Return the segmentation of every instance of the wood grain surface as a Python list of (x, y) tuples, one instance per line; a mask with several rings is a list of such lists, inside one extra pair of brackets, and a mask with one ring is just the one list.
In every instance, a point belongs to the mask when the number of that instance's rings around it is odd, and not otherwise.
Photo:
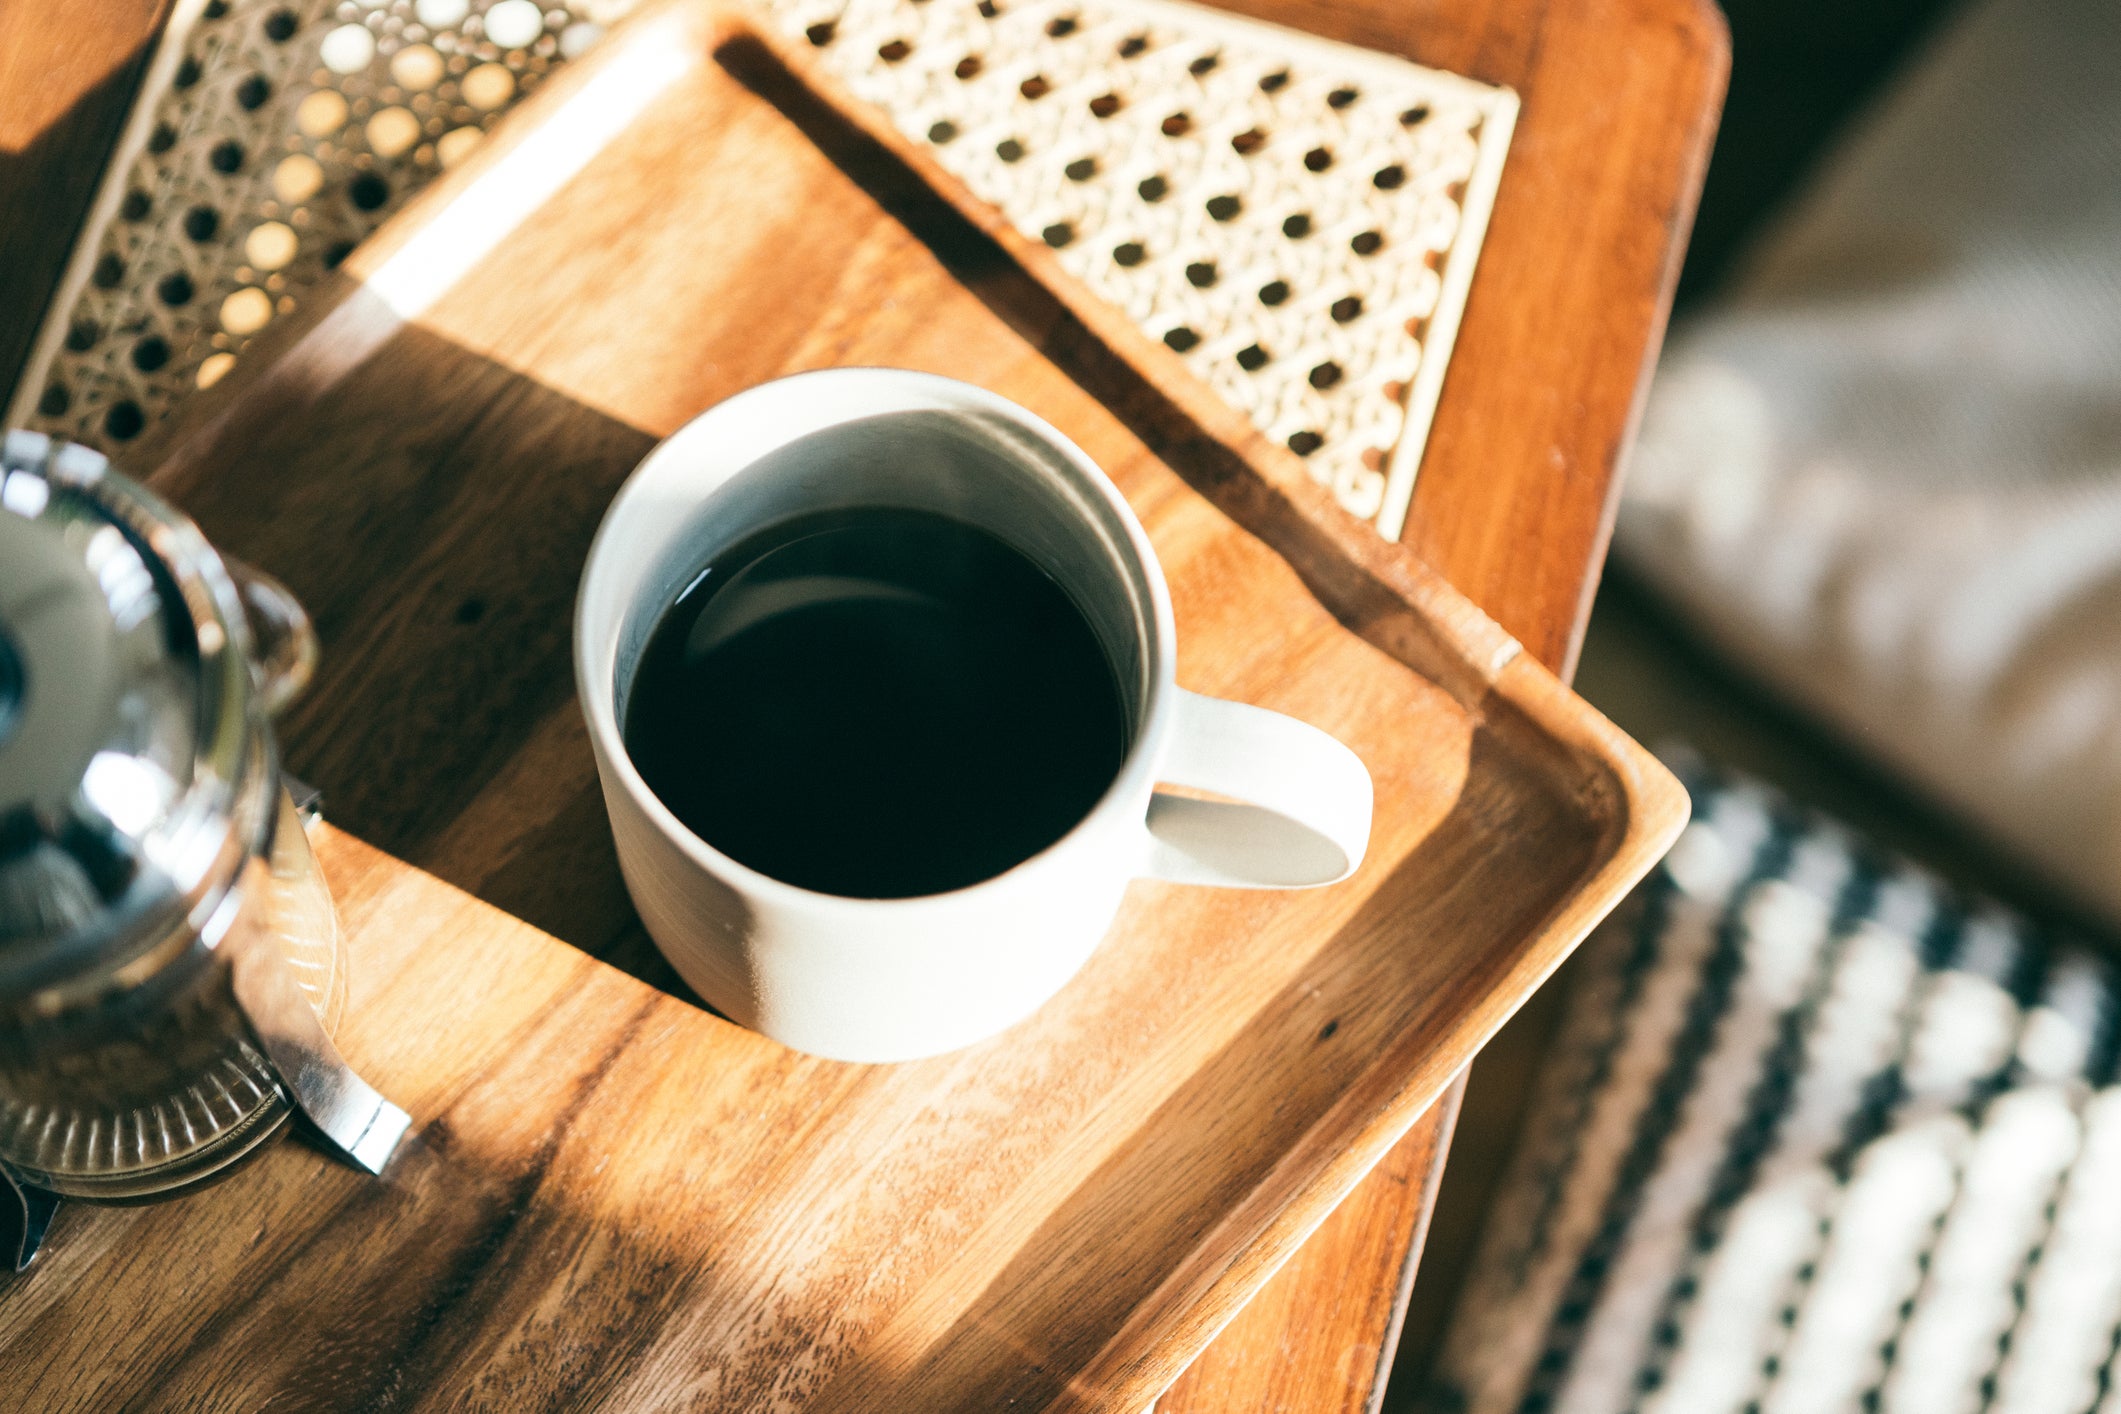
[[(1687, 2), (1600, 8), (1593, 24), (1584, 5), (1498, 0), (1406, 5), (1360, 1), (1328, 7), (1257, 3), (1252, 12), (1515, 85), (1528, 104), (1484, 270), (1508, 272), (1476, 283), (1471, 326), (1495, 334), (1459, 351), (1438, 434), (1462, 437), (1462, 457), (1431, 456), (1410, 537), (1552, 667), (1568, 663), (1594, 578), (1619, 449), (1631, 425), (1635, 376), (1654, 347), (1724, 77), (1724, 45), (1713, 12)], [(1448, 1127), (1432, 1113), (1390, 1155), (1161, 1403), (1168, 1409), (1361, 1409), (1383, 1388), (1369, 1373), (1395, 1319), (1397, 1278), (1426, 1208), (1414, 1198), (1432, 1189)], [(45, 79), (0, 90), (0, 188), (46, 192), (32, 207), (11, 201), (0, 240), (26, 256), (7, 265), (14, 274), (62, 262), (73, 218), (45, 179), (70, 163), (84, 206), (99, 132), (114, 134), (130, 84), (88, 73), (101, 49), (145, 54), (150, 6), (127, 0), (87, 0), (65, 8), (11, 7), (0, 15), (0, 58)], [(1570, 364), (1571, 399), (1547, 399), (1501, 423), (1460, 387), (1470, 367), (1513, 368), (1529, 354)], [(1515, 538), (1432, 532), (1480, 522), (1495, 505), (1521, 507)], [(27, 340), (42, 300), (0, 308), (0, 345)], [(639, 970), (653, 972), (657, 960), (634, 939), (617, 950)], [(1588, 207), (1596, 219), (1557, 238), (1555, 216)], [(73, 106), (61, 114), (44, 111), (61, 91)]]
[[(1350, 888), (1248, 895), (1142, 885), (1092, 967), (1033, 1021), (988, 1046), (916, 1067), (852, 1068), (790, 1055), (348, 841), (326, 852), (347, 910), (357, 982), (347, 1049), (420, 1119), (427, 1141), (389, 1185), (363, 1186), (286, 1146), (193, 1204), (75, 1214), (50, 1269), (0, 1302), (0, 1327), (33, 1407), (333, 1407), (426, 1402), (514, 1408), (753, 1407), (778, 1394), (827, 1408), (1139, 1407), (1177, 1373), (1446, 1084), (1471, 1051), (1660, 850), (1684, 812), (1674, 784), (1430, 572), (1341, 519), (1309, 481), (1267, 468), (1108, 346), (996, 247), (747, 45), (692, 8), (652, 20), (557, 84), (489, 152), (354, 258), (344, 285), (174, 436), (162, 484), (226, 547), (282, 574), (308, 600), (326, 640), (327, 670), (286, 732), (292, 766), (323, 785), (337, 821), (572, 942), (658, 978), (621, 895), (568, 682), (567, 620), (575, 573), (601, 506), (649, 441), (731, 390), (798, 367), (873, 361), (973, 374), (1057, 423), (1112, 472), (1148, 523), (1174, 584), (1184, 684), (1296, 711), (1350, 739), (1384, 783), (1373, 860)], [(548, 201), (520, 204), (574, 162), (587, 164)]]
[[(1382, 1394), (1420, 1257), (1459, 1108), (1463, 1082), (1454, 1082), (1394, 1148), (1158, 1400), (1155, 1414), (1178, 1410), (1362, 1411)], [(1367, 1279), (1387, 1252), (1400, 1258), (1397, 1286)]]

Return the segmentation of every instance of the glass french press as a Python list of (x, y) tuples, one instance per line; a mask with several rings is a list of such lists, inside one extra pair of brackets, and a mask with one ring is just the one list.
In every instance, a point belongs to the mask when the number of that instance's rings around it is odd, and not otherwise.
[(347, 1067), (330, 1038), (346, 987), (336, 917), (276, 754), (267, 719), (303, 687), (315, 656), (308, 616), (277, 582), (218, 557), (193, 524), (85, 448), (13, 431), (0, 444), (0, 1262), (27, 1267), (60, 1198), (129, 1202), (174, 1195), (219, 1174), (285, 1128), (298, 1110), (345, 1160), (379, 1173), (408, 1127), (408, 1118)]

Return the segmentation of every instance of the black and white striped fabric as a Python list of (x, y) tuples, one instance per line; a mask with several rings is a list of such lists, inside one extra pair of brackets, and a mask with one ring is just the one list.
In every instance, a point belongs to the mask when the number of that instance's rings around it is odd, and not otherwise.
[(1427, 1398), (1431, 1409), (1469, 1414), (1961, 1414), (2121, 1414), (2121, 1101), (2114, 979), (2105, 961), (2049, 938), (1759, 788), (1694, 772), (1695, 820), (1661, 868), (1587, 945), (1562, 1029), (1545, 1063), (1510, 1179), (1501, 1191)]

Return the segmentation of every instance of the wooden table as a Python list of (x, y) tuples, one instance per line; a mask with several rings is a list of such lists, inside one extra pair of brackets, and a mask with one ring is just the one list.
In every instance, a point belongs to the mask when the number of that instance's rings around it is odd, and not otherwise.
[[(1705, 1), (1443, 0), (1406, 6), (1386, 0), (1238, 0), (1229, 7), (1516, 87), (1525, 100), (1521, 121), (1408, 526), (1407, 539), (1548, 665), (1570, 671), (1611, 525), (1617, 471), (1659, 341), (1723, 91), (1728, 48), (1720, 18)], [(1161, 1410), (1360, 1410), (1379, 1402), (1458, 1104), (1455, 1089), (1409, 1135), (1159, 1404)], [(0, 384), (12, 381), (164, 12), (166, 0), (96, 0), (65, 7), (15, 6), (0, 15), (0, 285)]]

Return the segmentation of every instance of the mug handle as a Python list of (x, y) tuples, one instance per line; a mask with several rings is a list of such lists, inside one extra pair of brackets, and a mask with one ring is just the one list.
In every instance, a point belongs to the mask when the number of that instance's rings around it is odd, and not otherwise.
[(1162, 781), (1235, 799), (1207, 800), (1159, 792), (1152, 796), (1147, 816), (1150, 850), (1144, 875), (1170, 881), (1231, 887), (1286, 888), (1326, 885), (1348, 877), (1363, 861), (1372, 820), (1373, 785), (1366, 767), (1348, 747), (1320, 729), (1275, 711), (1179, 690), (1172, 743), (1161, 771)]

